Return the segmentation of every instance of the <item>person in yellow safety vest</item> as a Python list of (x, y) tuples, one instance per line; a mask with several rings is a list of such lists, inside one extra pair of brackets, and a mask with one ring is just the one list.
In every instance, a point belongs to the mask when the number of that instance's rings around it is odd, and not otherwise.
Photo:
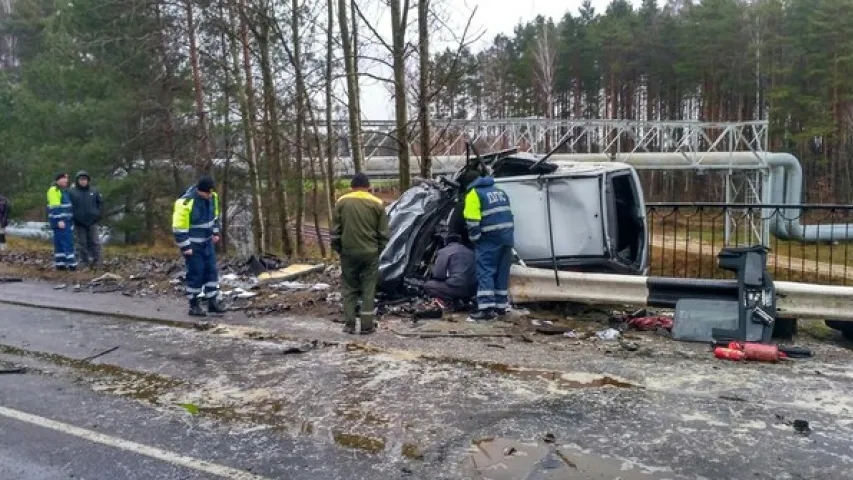
[(186, 263), (186, 282), (185, 291), (190, 304), (189, 315), (202, 317), (207, 315), (200, 305), (200, 295), (207, 300), (208, 312), (218, 314), (226, 312), (218, 300), (219, 288), (215, 246), (220, 240), (220, 207), (218, 195), (214, 190), (215, 184), (212, 178), (203, 175), (196, 185), (188, 189), (186, 193), (174, 203), (172, 227), (175, 240), (183, 255)]
[(47, 206), (48, 220), (53, 233), (54, 251), (54, 265), (57, 270), (76, 270), (77, 264), (74, 248), (74, 239), (72, 227), (72, 206), (69, 194), (67, 190), (69, 180), (67, 172), (55, 175), (55, 183), (47, 190)]

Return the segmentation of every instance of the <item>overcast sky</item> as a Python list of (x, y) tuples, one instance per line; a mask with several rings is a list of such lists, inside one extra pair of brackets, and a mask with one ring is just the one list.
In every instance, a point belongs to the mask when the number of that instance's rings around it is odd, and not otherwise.
[[(445, 0), (452, 11), (453, 17), (459, 24), (457, 28), (461, 31), (471, 11), (477, 6), (476, 14), (473, 21), (472, 29), (484, 33), (479, 47), (487, 46), (497, 34), (503, 33), (510, 34), (517, 24), (529, 21), (540, 15), (553, 18), (557, 22), (568, 10), (576, 15), (583, 0)], [(364, 118), (372, 120), (393, 120), (393, 101), (387, 86), (365, 78), (362, 82), (362, 110)], [(603, 13), (610, 0), (590, 0), (597, 13)], [(387, 16), (382, 16), (378, 26), (388, 23)], [(386, 36), (386, 29), (382, 28), (379, 32)], [(390, 77), (390, 71), (383, 74)], [(372, 16), (381, 14), (376, 11)], [(637, 0), (630, 2), (637, 5)]]

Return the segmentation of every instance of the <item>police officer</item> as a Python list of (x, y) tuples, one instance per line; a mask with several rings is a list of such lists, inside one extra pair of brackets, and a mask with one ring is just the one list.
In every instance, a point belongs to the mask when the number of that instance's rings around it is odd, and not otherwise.
[(514, 221), (509, 198), (504, 191), (496, 187), (494, 179), (484, 168), (479, 178), (470, 184), (464, 202), (464, 216), (469, 232), (469, 236), (475, 247), (477, 282), (477, 311), (469, 316), (468, 321), (492, 320), (498, 315), (505, 314), (509, 306), (508, 297), (509, 279), (514, 241)]
[(176, 201), (174, 206), (172, 226), (176, 242), (186, 260), (186, 284), (185, 291), (190, 303), (189, 316), (206, 316), (206, 312), (201, 308), (199, 296), (203, 294), (208, 303), (208, 312), (218, 314), (226, 312), (218, 301), (219, 289), (215, 246), (220, 240), (220, 207), (218, 195), (214, 190), (215, 185), (212, 178), (204, 176), (199, 179), (196, 186), (189, 188), (183, 196)]
[(54, 249), (54, 265), (57, 270), (76, 270), (77, 264), (74, 249), (74, 240), (72, 228), (72, 203), (67, 189), (69, 181), (67, 172), (55, 175), (55, 183), (47, 190), (47, 201), (48, 219), (53, 233)]

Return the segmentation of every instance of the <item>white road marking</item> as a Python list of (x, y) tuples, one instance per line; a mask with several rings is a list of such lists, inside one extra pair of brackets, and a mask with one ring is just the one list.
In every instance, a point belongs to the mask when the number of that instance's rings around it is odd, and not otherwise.
[(77, 437), (93, 442), (160, 460), (172, 464), (225, 478), (236, 480), (269, 480), (268, 478), (260, 476), (241, 470), (178, 454), (172, 452), (107, 435), (20, 411), (0, 406), (0, 415), (16, 420)]

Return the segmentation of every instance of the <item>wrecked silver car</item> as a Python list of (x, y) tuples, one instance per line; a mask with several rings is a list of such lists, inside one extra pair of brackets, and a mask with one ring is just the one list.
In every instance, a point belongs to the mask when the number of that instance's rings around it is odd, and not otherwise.
[(642, 191), (636, 171), (629, 165), (622, 163), (547, 162), (547, 158), (508, 150), (467, 159), (465, 166), (452, 176), (425, 181), (403, 193), (387, 210), (390, 227), (390, 241), (380, 257), (380, 291), (387, 297), (418, 295), (420, 286), (429, 274), (434, 255), (451, 221), (452, 212), (465, 193), (462, 180), (470, 171), (489, 167), (498, 185), (510, 195), (515, 222), (515, 248), (518, 259), (526, 266), (601, 273), (646, 274), (649, 266), (648, 232)]

